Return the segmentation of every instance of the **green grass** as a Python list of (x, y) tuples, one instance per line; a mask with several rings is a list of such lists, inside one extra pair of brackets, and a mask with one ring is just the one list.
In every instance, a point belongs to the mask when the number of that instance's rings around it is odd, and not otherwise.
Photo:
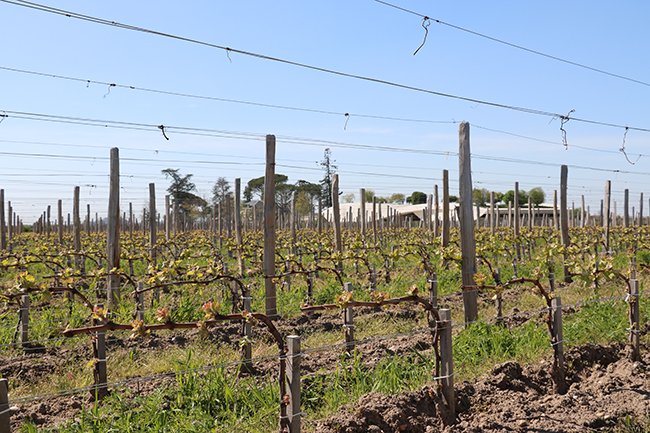
[[(231, 371), (216, 368), (204, 374), (177, 375), (175, 385), (162, 387), (146, 397), (133, 396), (126, 392), (116, 392), (99, 407), (84, 412), (79, 420), (51, 430), (63, 433), (108, 432), (268, 432), (275, 428), (277, 421), (279, 389), (274, 377), (239, 378)], [(307, 413), (306, 426), (313, 426), (313, 421), (339, 410), (342, 405), (355, 402), (363, 395), (369, 392), (392, 394), (414, 389), (430, 382), (433, 368), (431, 353), (411, 353), (400, 356), (388, 356), (369, 369), (358, 356), (348, 359), (341, 357), (340, 362), (304, 378), (302, 387), (303, 401), (302, 409)], [(497, 364), (511, 360), (524, 363), (537, 361), (552, 352), (545, 324), (530, 322), (511, 329), (500, 326), (477, 323), (461, 330), (454, 336), (453, 345), (456, 380), (469, 380), (492, 369)], [(591, 342), (623, 341), (626, 337), (626, 306), (621, 302), (591, 304), (566, 317), (564, 331), (568, 346)], [(201, 364), (205, 359), (187, 359), (178, 362), (177, 370)], [(642, 431), (636, 420), (621, 426), (622, 433)], [(365, 325), (365, 332), (373, 333), (383, 325), (378, 319)], [(35, 426), (24, 425), (22, 432), (35, 432)], [(644, 301), (642, 307), (647, 312), (650, 308), (650, 302)], [(308, 339), (324, 338), (319, 334)], [(397, 322), (396, 327), (408, 325)]]

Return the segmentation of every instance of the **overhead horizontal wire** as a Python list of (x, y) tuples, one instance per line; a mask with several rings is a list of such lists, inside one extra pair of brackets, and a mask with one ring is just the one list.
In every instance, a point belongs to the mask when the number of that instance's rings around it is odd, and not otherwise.
[[(239, 49), (204, 41), (197, 39), (118, 22), (23, 0), (0, 0), (1, 2), (75, 19), (137, 32), (141, 32), (221, 50), (229, 54), (233, 53), (319, 72), (383, 85), (395, 88), (478, 104), (487, 106), (557, 119), (568, 118), (565, 114), (538, 109), (507, 104), (433, 90), (374, 77), (342, 71), (281, 58), (265, 54)], [(633, 130), (643, 132), (650, 132), (650, 128), (626, 125), (574, 117), (569, 118), (573, 121), (608, 127)]]
[(574, 61), (533, 49), (492, 36), (438, 19), (430, 17), (432, 15), (426, 15), (398, 5), (382, 0), (374, 0), (375, 2), (428, 20), (433, 21), (438, 24), (495, 42), (504, 45), (539, 56), (574, 66), (611, 77), (642, 85), (650, 88), (650, 82), (648, 82), (622, 75)]
[(234, 99), (172, 91), (101, 81), (68, 76), (50, 73), (3, 66), (0, 66), (0, 70), (71, 81), (86, 84), (95, 84), (105, 86), (112, 86), (118, 88), (181, 97), (214, 101), (285, 110), (304, 112), (335, 116), (352, 116), (362, 118), (403, 122), (441, 124), (453, 124), (459, 122), (452, 120), (437, 120), (410, 118), (372, 114), (367, 114), (352, 112), (334, 111), (314, 108), (290, 106), (286, 105), (265, 103), (253, 101)]
[[(123, 129), (139, 129), (158, 133), (158, 125), (141, 123), (84, 118), (36, 113), (32, 113), (4, 110), (6, 116), (28, 120), (61, 122), (93, 126), (99, 126)], [(420, 149), (347, 143), (339, 141), (288, 136), (276, 136), (277, 140), (286, 143), (324, 147), (332, 147), (357, 149), (445, 156), (458, 156), (458, 152), (442, 151), (427, 149)], [(266, 139), (266, 134), (247, 132), (228, 131), (194, 127), (166, 126), (167, 131), (176, 131), (181, 134), (215, 136), (222, 138), (244, 139), (260, 141)], [(556, 167), (561, 164), (540, 161), (484, 155), (473, 153), (472, 157), (476, 159), (521, 164), (529, 164)], [(603, 168), (572, 164), (567, 166), (577, 169), (626, 174), (643, 175), (648, 176), (650, 173), (646, 172)], [(79, 156), (43, 154), (30, 154), (36, 157), (47, 157), (69, 159), (102, 160), (108, 160), (108, 157)], [(207, 164), (238, 165), (263, 164), (265, 163), (221, 162), (196, 160), (198, 161), (182, 161), (186, 163)], [(152, 159), (140, 158), (123, 158), (124, 161), (148, 162)], [(16, 152), (0, 152), (0, 155), (23, 155)], [(178, 162), (160, 160), (157, 162)]]

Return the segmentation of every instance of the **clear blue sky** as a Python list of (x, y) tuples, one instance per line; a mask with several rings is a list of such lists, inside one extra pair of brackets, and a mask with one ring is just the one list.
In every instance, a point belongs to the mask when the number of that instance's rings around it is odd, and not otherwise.
[[(458, 124), (400, 122), (351, 116), (345, 129), (345, 117), (178, 97), (85, 84), (0, 70), (0, 110), (188, 127), (260, 134), (246, 140), (169, 133), (169, 142), (159, 132), (114, 129), (7, 118), (0, 124), (0, 148), (3, 152), (97, 157), (97, 160), (54, 159), (47, 157), (1, 155), (0, 184), (27, 224), (48, 206), (64, 198), (64, 212), (70, 212), (73, 186), (81, 186), (82, 210), (87, 202), (102, 215), (106, 213), (109, 147), (120, 147), (121, 157), (140, 159), (122, 162), (122, 208), (141, 209), (147, 201), (147, 183), (156, 182), (159, 207), (168, 183), (159, 172), (168, 167), (194, 174), (199, 194), (208, 198), (216, 177), (249, 179), (263, 175), (264, 134), (278, 135), (277, 171), (289, 175), (291, 182), (303, 179), (315, 182), (323, 176), (317, 165), (327, 144), (307, 145), (288, 142), (284, 137), (450, 152), (448, 156), (331, 147), (345, 193), (364, 187), (383, 195), (431, 190), (445, 168), (450, 170), (452, 194), (457, 190)], [(550, 198), (559, 185), (560, 164), (633, 171), (639, 175), (569, 168), (569, 199), (578, 205), (582, 193), (595, 214), (606, 178), (612, 180), (615, 199), (621, 209), (623, 188), (630, 188), (632, 204), (638, 208), (638, 192), (648, 192), (650, 157), (641, 157), (633, 167), (620, 153), (624, 130), (570, 121), (566, 124), (568, 151), (562, 145), (559, 120), (434, 96), (317, 72), (239, 55), (184, 42), (80, 21), (0, 2), (1, 66), (176, 92), (338, 112), (445, 121), (470, 121), (472, 153), (548, 163), (553, 166), (473, 159), (474, 186), (505, 192), (517, 181), (524, 190), (540, 185)], [(577, 117), (650, 129), (647, 109), (650, 87), (604, 75), (523, 52), (432, 22), (425, 46), (414, 56), (424, 36), (421, 19), (370, 0), (284, 1), (126, 1), (94, 2), (69, 0), (43, 4), (276, 57), (467, 97), (560, 113), (574, 109)], [(613, 2), (431, 1), (396, 0), (392, 2), (440, 20), (563, 58), (643, 81), (650, 81), (648, 55), (650, 4), (644, 1)], [(649, 133), (629, 131), (625, 146), (632, 160), (648, 151)], [(531, 137), (548, 142), (530, 140), (482, 129), (478, 126)], [(199, 159), (219, 164), (198, 164)]]

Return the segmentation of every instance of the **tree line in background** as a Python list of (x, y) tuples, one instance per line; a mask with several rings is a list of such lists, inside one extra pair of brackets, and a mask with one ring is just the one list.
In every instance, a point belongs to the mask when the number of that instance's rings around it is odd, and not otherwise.
[[(323, 207), (331, 207), (332, 176), (338, 168), (332, 157), (331, 150), (327, 148), (321, 161), (317, 162), (323, 171), (323, 177), (317, 184), (304, 180), (299, 180), (293, 184), (288, 183), (288, 176), (281, 174), (275, 174), (276, 205), (281, 212), (289, 212), (291, 201), (295, 196), (296, 212), (303, 215), (317, 210), (319, 199)], [(228, 206), (232, 200), (233, 194), (231, 185), (226, 178), (220, 176), (212, 187), (212, 196), (210, 201), (197, 195), (196, 185), (191, 181), (193, 174), (182, 175), (179, 169), (167, 168), (161, 172), (171, 181), (167, 191), (172, 199), (177, 205), (180, 214), (192, 218), (208, 218), (214, 209), (221, 204)], [(374, 198), (379, 203), (402, 204), (423, 204), (427, 202), (427, 193), (420, 191), (414, 191), (408, 196), (402, 193), (395, 193), (385, 197), (376, 196), (373, 190), (365, 189), (365, 202), (372, 202)], [(248, 180), (244, 188), (243, 195), (244, 203), (255, 206), (258, 201), (264, 201), (264, 176)], [(523, 206), (527, 204), (529, 199), (533, 205), (541, 205), (545, 200), (545, 194), (542, 188), (536, 187), (529, 191), (519, 190), (518, 203)], [(472, 195), (474, 204), (484, 207), (490, 203), (490, 191), (484, 188), (475, 188)], [(514, 189), (504, 192), (494, 192), (496, 206), (506, 206), (510, 203), (514, 203), (515, 195)], [(355, 202), (355, 193), (341, 194), (341, 201), (345, 203)], [(450, 202), (457, 202), (459, 197), (451, 195)]]

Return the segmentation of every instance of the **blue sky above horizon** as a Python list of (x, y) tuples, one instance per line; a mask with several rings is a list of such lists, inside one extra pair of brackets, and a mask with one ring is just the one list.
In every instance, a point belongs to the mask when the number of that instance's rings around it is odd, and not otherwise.
[[(0, 110), (251, 133), (247, 139), (169, 133), (169, 142), (157, 131), (136, 131), (7, 118), (0, 125), (0, 184), (16, 210), (28, 224), (57, 199), (64, 199), (64, 208), (69, 212), (74, 185), (80, 185), (82, 204), (90, 203), (92, 212), (106, 213), (109, 148), (119, 147), (122, 160), (122, 207), (142, 208), (148, 200), (148, 182), (156, 182), (158, 206), (162, 207), (167, 182), (159, 171), (169, 167), (193, 174), (200, 194), (208, 198), (216, 177), (249, 179), (263, 175), (264, 133), (277, 135), (277, 171), (289, 176), (291, 183), (301, 179), (315, 182), (322, 177), (317, 164), (328, 146), (339, 167), (342, 191), (357, 193), (362, 186), (383, 196), (398, 192), (431, 191), (445, 168), (450, 170), (452, 194), (457, 190), (458, 125), (449, 121), (470, 121), (472, 154), (529, 161), (525, 163), (473, 159), (474, 186), (505, 192), (517, 181), (524, 190), (540, 185), (550, 198), (559, 185), (559, 164), (569, 164), (569, 200), (578, 204), (583, 193), (594, 213), (602, 197), (605, 180), (610, 179), (620, 210), (624, 188), (630, 188), (632, 205), (638, 206), (638, 194), (648, 186), (650, 158), (642, 157), (632, 166), (620, 151), (624, 130), (569, 121), (566, 125), (568, 150), (562, 144), (559, 120), (429, 95), (280, 64), (169, 39), (80, 21), (0, 2), (0, 38), (4, 41), (0, 66), (183, 93), (352, 114), (346, 123), (346, 117), (179, 97), (48, 78), (0, 70)], [(575, 117), (646, 128), (650, 127), (646, 112), (649, 86), (614, 78), (534, 55), (431, 22), (427, 41), (417, 55), (412, 55), (424, 37), (421, 19), (370, 0), (194, 2), (146, 1), (94, 2), (71, 0), (43, 4), (294, 61), (467, 97), (559, 113), (575, 109)], [(396, 4), (435, 18), (550, 54), (643, 81), (648, 81), (649, 4), (641, 1), (624, 2), (416, 1), (394, 0)], [(318, 142), (305, 145), (306, 139), (441, 152), (449, 155), (353, 149)], [(647, 148), (649, 133), (628, 131), (624, 145), (633, 162)], [(421, 123), (362, 118), (353, 113), (448, 122)], [(90, 159), (58, 159), (34, 154), (84, 156)], [(536, 138), (531, 140), (490, 130)]]

